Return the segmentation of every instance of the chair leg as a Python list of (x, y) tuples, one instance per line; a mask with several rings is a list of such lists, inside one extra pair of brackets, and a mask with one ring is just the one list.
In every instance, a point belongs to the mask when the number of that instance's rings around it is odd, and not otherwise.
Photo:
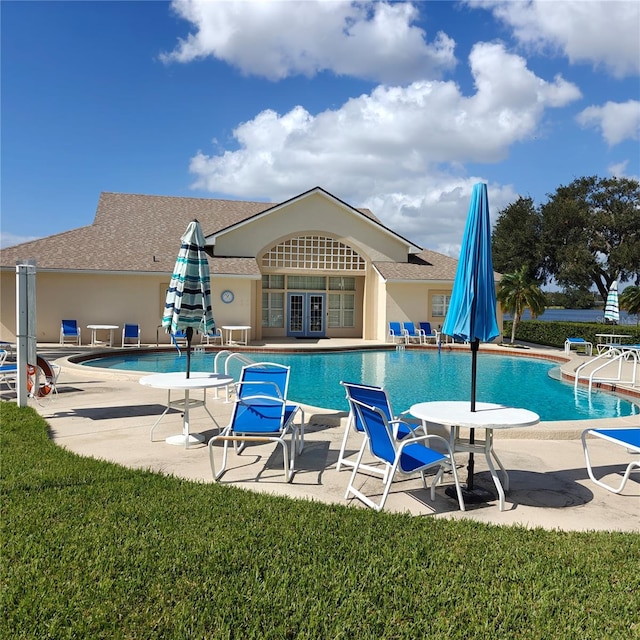
[(350, 431), (352, 427), (353, 421), (353, 417), (350, 412), (346, 425), (336, 466), (336, 470), (339, 472), (341, 468), (345, 463), (344, 458), (344, 454), (346, 447)]

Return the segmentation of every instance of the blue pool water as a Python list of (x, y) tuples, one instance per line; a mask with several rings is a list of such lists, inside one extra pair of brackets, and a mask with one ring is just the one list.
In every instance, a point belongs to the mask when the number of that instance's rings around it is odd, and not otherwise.
[[(366, 351), (311, 353), (246, 353), (254, 360), (285, 364), (291, 367), (289, 398), (299, 402), (329, 409), (348, 410), (340, 380), (383, 386), (389, 393), (395, 413), (403, 411), (418, 402), (437, 400), (466, 400), (470, 398), (471, 357), (469, 352), (405, 351)], [(478, 354), (477, 401), (500, 403), (529, 409), (539, 414), (542, 421), (575, 420), (640, 415), (640, 407), (622, 398), (603, 392), (588, 393), (580, 388), (576, 394), (572, 385), (549, 377), (548, 371), (557, 365), (548, 361), (531, 358), (484, 354)], [(169, 353), (126, 354), (87, 361), (84, 365), (133, 371), (156, 372), (180, 371), (185, 369), (186, 356)], [(192, 353), (191, 371), (213, 371), (214, 353)], [(237, 380), (242, 364), (236, 360), (230, 368), (230, 374)]]

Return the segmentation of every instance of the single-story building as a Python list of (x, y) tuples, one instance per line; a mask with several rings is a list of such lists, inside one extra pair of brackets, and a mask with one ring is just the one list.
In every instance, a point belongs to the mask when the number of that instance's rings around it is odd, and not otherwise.
[[(86, 325), (139, 323), (144, 343), (168, 342), (168, 337), (160, 326), (165, 297), (183, 234), (190, 220), (199, 219), (205, 236), (210, 266), (214, 316), (217, 325), (250, 325), (252, 341), (291, 337), (387, 339), (389, 321), (429, 321), (435, 330), (443, 323), (458, 263), (455, 259), (418, 246), (382, 224), (369, 209), (357, 209), (318, 186), (279, 204), (231, 200), (102, 193), (92, 225), (0, 250), (1, 321), (0, 340), (15, 341), (16, 263), (32, 260), (37, 264), (37, 341), (54, 343), (59, 339), (61, 319), (75, 319), (83, 330), (82, 341), (86, 344), (90, 338)], [(502, 327), (501, 311), (497, 320)]]

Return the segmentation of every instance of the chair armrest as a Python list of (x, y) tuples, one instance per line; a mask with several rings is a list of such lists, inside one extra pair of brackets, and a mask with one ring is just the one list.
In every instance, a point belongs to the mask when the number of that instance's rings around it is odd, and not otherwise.
[(399, 425), (405, 425), (409, 430), (411, 434), (411, 441), (415, 437), (419, 437), (416, 432), (416, 428), (411, 424), (406, 421), (399, 418), (391, 420), (388, 423), (392, 428), (394, 439), (397, 439), (398, 429), (399, 431)]

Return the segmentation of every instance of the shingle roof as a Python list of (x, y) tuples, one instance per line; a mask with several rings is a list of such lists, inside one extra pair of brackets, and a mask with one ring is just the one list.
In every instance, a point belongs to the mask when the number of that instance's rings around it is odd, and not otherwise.
[[(101, 193), (94, 221), (92, 225), (3, 249), (0, 253), (0, 265), (14, 267), (17, 260), (35, 258), (39, 269), (54, 269), (123, 272), (172, 272), (179, 247), (179, 239), (190, 221), (196, 218), (200, 221), (205, 236), (272, 207), (272, 203), (210, 199), (108, 193)], [(224, 273), (243, 275), (260, 274), (254, 259), (233, 258), (212, 260), (212, 268), (224, 266)]]
[[(101, 193), (93, 224), (73, 230), (0, 250), (0, 266), (14, 268), (17, 260), (35, 259), (39, 270), (62, 270), (148, 273), (172, 273), (179, 246), (179, 239), (190, 221), (197, 217), (206, 237), (274, 207), (274, 203), (229, 200), (112, 193)], [(384, 278), (390, 280), (454, 280), (457, 260), (425, 249), (420, 254), (411, 255), (406, 263), (380, 262), (376, 266)], [(238, 257), (228, 258), (212, 257), (209, 262), (213, 273), (260, 278), (260, 269), (254, 258)], [(367, 208), (357, 210), (379, 224), (379, 220)]]
[(424, 250), (418, 254), (411, 255), (408, 262), (404, 263), (394, 262), (374, 262), (375, 267), (386, 281), (407, 281), (424, 280), (453, 281), (455, 278), (458, 260), (430, 250)]

